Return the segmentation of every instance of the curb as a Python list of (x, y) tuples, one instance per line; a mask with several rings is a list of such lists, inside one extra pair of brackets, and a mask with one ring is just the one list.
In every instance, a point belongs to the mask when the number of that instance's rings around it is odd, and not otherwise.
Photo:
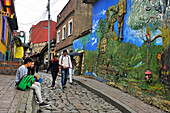
[(126, 113), (138, 113), (136, 112), (132, 109), (118, 100), (103, 92), (95, 88), (94, 88), (91, 86), (87, 84), (84, 84), (83, 82), (73, 79), (74, 82), (76, 82), (90, 91), (97, 95), (101, 98), (102, 98), (107, 102), (119, 109), (121, 112)]
[(21, 92), (23, 93), (20, 99), (20, 101), (18, 105), (16, 113), (36, 113), (34, 112), (35, 110), (35, 99), (34, 92), (31, 88), (30, 90)]

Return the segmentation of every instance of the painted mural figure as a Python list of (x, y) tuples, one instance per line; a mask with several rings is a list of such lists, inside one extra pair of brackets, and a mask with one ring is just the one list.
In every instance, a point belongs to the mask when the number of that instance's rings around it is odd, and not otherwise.
[(108, 32), (111, 27), (112, 31), (114, 31), (114, 24), (117, 20), (117, 15), (116, 6), (112, 6), (107, 10), (106, 15), (106, 21), (108, 24), (108, 26), (106, 32)]
[[(118, 41), (120, 37), (121, 40), (123, 40), (123, 33), (124, 19), (124, 15), (126, 14), (127, 8), (127, 0), (119, 0), (118, 4), (117, 5), (118, 21)], [(121, 37), (120, 34), (120, 28), (121, 30)]]

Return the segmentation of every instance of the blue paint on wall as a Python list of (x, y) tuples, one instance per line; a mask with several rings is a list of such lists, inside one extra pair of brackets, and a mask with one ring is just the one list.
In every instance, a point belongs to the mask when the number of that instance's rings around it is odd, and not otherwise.
[[(97, 45), (99, 40), (96, 36), (95, 34), (96, 32), (97, 26), (98, 28), (99, 21), (102, 17), (103, 21), (106, 17), (106, 12), (109, 7), (116, 5), (119, 1), (120, 0), (98, 0), (98, 2), (94, 4), (93, 8), (93, 12), (92, 29), (92, 37), (91, 42), (92, 42), (90, 46), (91, 46), (91, 51), (93, 50), (97, 50)], [(127, 42), (137, 45), (139, 47), (141, 47), (143, 45), (143, 41), (135, 34), (141, 33), (139, 31), (135, 30), (133, 30), (129, 27), (127, 22), (130, 14), (131, 8), (130, 9), (131, 4), (131, 0), (127, 0), (127, 12), (124, 19), (125, 23), (124, 21), (124, 27), (123, 38), (124, 38), (123, 42)], [(155, 45), (162, 45), (162, 40), (161, 38), (155, 41)], [(118, 35), (118, 21), (117, 21), (114, 26), (115, 29), (114, 29), (117, 35)], [(158, 29), (155, 33), (153, 33), (151, 37), (156, 36), (154, 35), (159, 34), (161, 33)]]
[(0, 51), (0, 61), (3, 61), (4, 59), (4, 53), (3, 55)]
[[(85, 49), (87, 50), (91, 50), (91, 46), (92, 40), (91, 41), (92, 37), (91, 39), (91, 33), (78, 39), (73, 42), (73, 48), (75, 52), (82, 50), (83, 50), (84, 43), (85, 43)], [(85, 41), (86, 42), (84, 42), (84, 41)]]

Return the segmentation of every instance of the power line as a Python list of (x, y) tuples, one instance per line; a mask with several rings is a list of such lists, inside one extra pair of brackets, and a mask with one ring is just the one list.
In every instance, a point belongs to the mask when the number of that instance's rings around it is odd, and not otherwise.
[(40, 20), (46, 16), (47, 10), (43, 10), (45, 11), (41, 14), (40, 18), (36, 19), (37, 20), (27, 23), (18, 23), (22, 25), (27, 25), (32, 24)]
[(28, 7), (28, 5), (22, 4), (18, 2), (15, 4), (18, 4), (23, 7), (25, 8), (25, 7), (34, 11), (35, 11), (35, 9), (31, 7)]

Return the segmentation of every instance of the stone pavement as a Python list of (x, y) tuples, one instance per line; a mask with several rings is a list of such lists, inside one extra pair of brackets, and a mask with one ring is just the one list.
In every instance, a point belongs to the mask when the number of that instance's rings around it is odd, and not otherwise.
[(14, 83), (15, 77), (15, 76), (4, 75), (0, 75), (0, 113), (15, 113), (17, 109), (17, 107), (20, 101), (20, 98), (23, 93), (22, 91), (16, 90), (15, 85), (15, 81)]
[(57, 77), (57, 81), (56, 84), (57, 88), (55, 90), (51, 90), (51, 74), (42, 73), (38, 73), (43, 77), (43, 81), (41, 85), (42, 87), (42, 94), (43, 100), (44, 100), (50, 104), (50, 107), (47, 107), (39, 109), (38, 112), (45, 113), (107, 113), (122, 113), (117, 108), (108, 103), (104, 100), (96, 95), (89, 91), (85, 88), (76, 83), (75, 83), (72, 85), (71, 85), (67, 83), (67, 88), (63, 90), (61, 88), (61, 77)]
[(146, 104), (142, 101), (141, 101), (133, 96), (130, 95), (121, 91), (120, 90), (107, 85), (104, 83), (102, 83), (96, 80), (82, 77), (78, 76), (74, 76), (74, 80), (78, 82), (80, 82), (86, 86), (92, 87), (92, 88), (104, 93), (107, 95), (108, 95), (119, 101), (129, 107), (135, 111), (139, 113), (165, 113), (159, 109), (156, 108), (156, 107), (148, 105), (149, 104)]

